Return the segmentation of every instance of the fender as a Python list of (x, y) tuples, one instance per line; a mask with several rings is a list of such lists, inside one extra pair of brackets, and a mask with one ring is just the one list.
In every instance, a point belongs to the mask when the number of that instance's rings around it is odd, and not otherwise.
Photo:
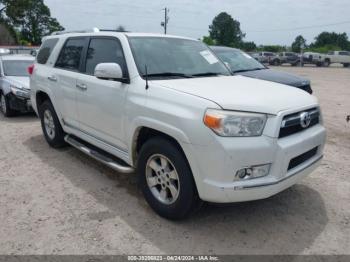
[(180, 129), (172, 125), (147, 117), (136, 117), (130, 124), (130, 128), (128, 133), (130, 134), (126, 141), (130, 141), (128, 147), (129, 155), (133, 163), (135, 159), (134, 151), (139, 131), (144, 127), (156, 130), (174, 138), (179, 144), (190, 144), (190, 141), (186, 134)]

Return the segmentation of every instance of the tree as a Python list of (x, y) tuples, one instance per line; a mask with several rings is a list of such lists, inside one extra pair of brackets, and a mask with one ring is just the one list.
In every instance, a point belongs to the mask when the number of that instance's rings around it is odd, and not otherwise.
[(23, 40), (35, 45), (39, 45), (43, 36), (47, 35), (55, 31), (60, 31), (64, 30), (64, 29), (55, 18), (52, 18), (49, 8), (44, 4), (43, 0), (3, 0), (1, 1), (5, 8), (6, 18), (9, 24), (19, 31), (21, 40)]
[(242, 42), (241, 46), (239, 47), (242, 49), (247, 52), (254, 51), (258, 48), (257, 47), (255, 43), (253, 42)]
[(215, 41), (209, 36), (203, 36), (203, 40), (202, 38), (203, 43), (204, 43), (210, 46), (216, 45)]
[(306, 40), (302, 35), (298, 35), (300, 36), (297, 36), (292, 44), (292, 51), (298, 53), (300, 53), (302, 48), (305, 48), (306, 46)]
[(344, 50), (350, 50), (350, 42), (348, 41), (348, 37), (346, 33), (336, 34), (338, 33), (332, 32), (321, 32), (315, 39), (315, 41), (312, 46), (313, 47), (317, 48), (327, 46), (336, 46)]
[(258, 50), (263, 51), (272, 52), (276, 52), (274, 53), (280, 52), (287, 51), (287, 48), (285, 46), (275, 45), (260, 45), (258, 49)]
[(230, 15), (225, 12), (222, 12), (214, 18), (213, 22), (209, 27), (209, 31), (211, 39), (215, 41), (217, 45), (230, 46), (235, 47), (239, 47), (245, 35), (240, 28), (240, 23), (232, 18)]

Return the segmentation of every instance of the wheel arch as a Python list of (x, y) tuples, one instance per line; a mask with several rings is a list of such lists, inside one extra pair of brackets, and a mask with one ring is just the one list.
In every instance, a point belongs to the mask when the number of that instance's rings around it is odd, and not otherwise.
[(177, 136), (174, 136), (174, 134), (171, 134), (163, 129), (157, 129), (152, 127), (146, 126), (140, 126), (136, 128), (132, 137), (131, 153), (132, 161), (133, 165), (136, 165), (139, 153), (143, 145), (150, 139), (156, 137), (161, 137), (166, 139), (173, 143), (183, 154), (186, 158), (187, 160), (187, 157), (183, 148), (180, 141), (183, 140)]

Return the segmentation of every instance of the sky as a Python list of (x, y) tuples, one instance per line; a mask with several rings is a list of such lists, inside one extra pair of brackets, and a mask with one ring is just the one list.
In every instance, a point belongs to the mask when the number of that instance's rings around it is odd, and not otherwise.
[(350, 0), (226, 0), (135, 0), (44, 0), (51, 10), (51, 14), (68, 30), (75, 30), (90, 29), (94, 27), (105, 29), (113, 29), (122, 24), (128, 31), (141, 32), (163, 33), (163, 28), (159, 25), (164, 19), (164, 7), (170, 8), (168, 30), (169, 34), (200, 38), (208, 34), (208, 27), (216, 15), (224, 10), (241, 23), (241, 30), (246, 33), (245, 41), (253, 41), (257, 44), (270, 44), (291, 45), (296, 36), (302, 34), (310, 44), (321, 31), (334, 31), (340, 33), (346, 32), (350, 39)]

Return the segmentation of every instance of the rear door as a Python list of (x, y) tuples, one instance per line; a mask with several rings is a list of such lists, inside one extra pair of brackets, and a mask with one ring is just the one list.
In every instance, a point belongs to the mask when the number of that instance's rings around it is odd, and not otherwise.
[(111, 80), (102, 80), (95, 77), (94, 72), (96, 65), (100, 63), (116, 63), (121, 66), (123, 73), (123, 77), (128, 78), (128, 72), (124, 55), (121, 43), (117, 37), (91, 37), (89, 41), (88, 48), (86, 55), (83, 69), (84, 73), (79, 76), (77, 84), (78, 88), (77, 103), (79, 117), (80, 127), (83, 132), (99, 140), (107, 143), (121, 150), (127, 150), (124, 138), (123, 128), (124, 106), (125, 98), (129, 85)]
[(73, 37), (67, 39), (60, 53), (55, 65), (55, 69), (53, 74), (49, 76), (49, 80), (58, 84), (60, 94), (60, 98), (58, 102), (64, 122), (67, 126), (72, 127), (78, 129), (79, 127), (78, 114), (77, 109), (76, 98), (78, 90), (77, 89), (77, 79), (82, 69), (82, 56), (87, 49), (88, 37)]

